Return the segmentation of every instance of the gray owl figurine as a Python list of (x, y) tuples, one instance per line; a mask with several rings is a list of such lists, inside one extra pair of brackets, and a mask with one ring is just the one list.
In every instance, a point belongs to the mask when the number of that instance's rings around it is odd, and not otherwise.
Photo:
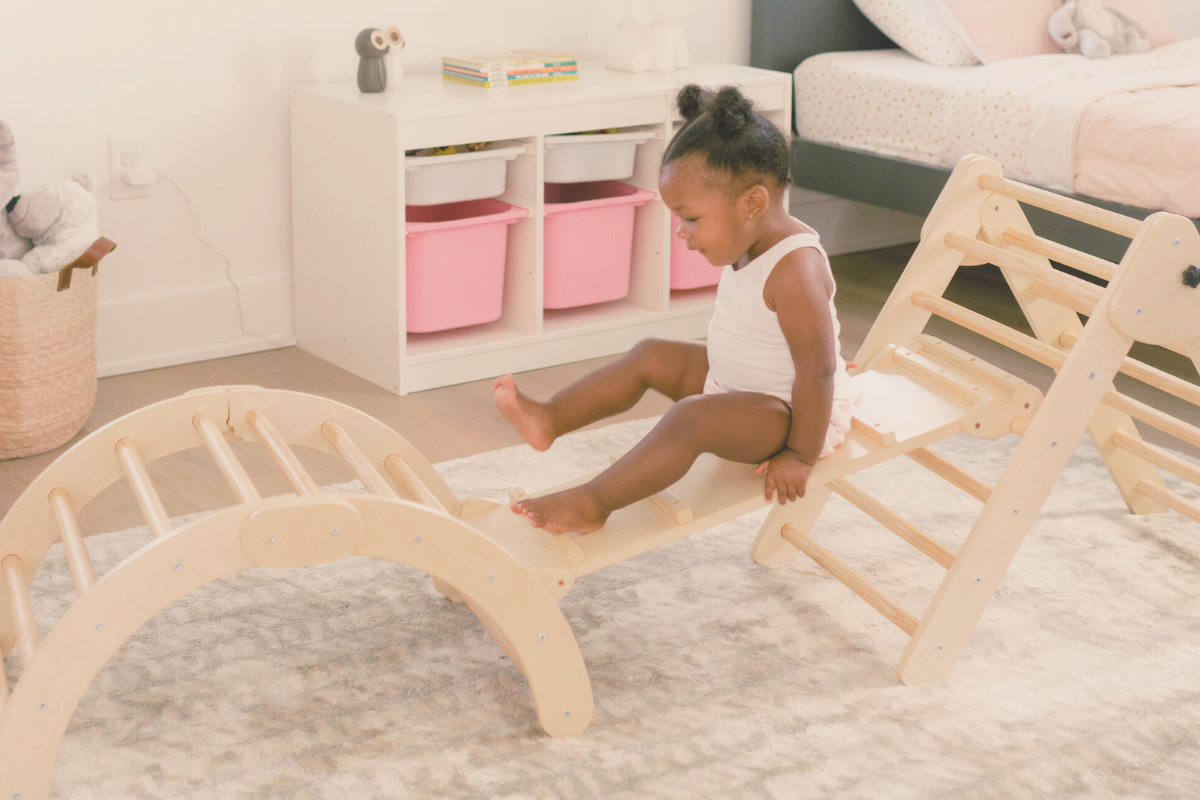
[(363, 30), (356, 36), (355, 47), (360, 59), (357, 76), (358, 89), (365, 93), (377, 93), (386, 90), (387, 75), (383, 56), (388, 52), (389, 48), (385, 34), (378, 29), (368, 28)]

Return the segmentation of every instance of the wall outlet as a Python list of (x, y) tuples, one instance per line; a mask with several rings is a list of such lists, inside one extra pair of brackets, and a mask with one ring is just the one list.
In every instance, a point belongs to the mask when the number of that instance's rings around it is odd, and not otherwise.
[(146, 167), (151, 166), (145, 161), (149, 143), (148, 137), (135, 137), (123, 138), (109, 137), (110, 180), (110, 196), (112, 200), (120, 200), (147, 197), (152, 194), (153, 185), (131, 185), (122, 178), (122, 172), (137, 167)]

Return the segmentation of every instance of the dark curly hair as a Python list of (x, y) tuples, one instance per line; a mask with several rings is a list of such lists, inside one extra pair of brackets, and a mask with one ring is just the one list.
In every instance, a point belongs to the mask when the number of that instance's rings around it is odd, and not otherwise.
[(739, 191), (764, 177), (772, 178), (781, 190), (790, 183), (790, 152), (787, 138), (775, 125), (754, 110), (753, 104), (735, 87), (725, 86), (714, 92), (691, 83), (678, 92), (677, 105), (684, 123), (667, 147), (662, 160), (663, 167), (680, 158), (695, 153), (704, 157), (709, 168), (729, 175), (732, 190)]

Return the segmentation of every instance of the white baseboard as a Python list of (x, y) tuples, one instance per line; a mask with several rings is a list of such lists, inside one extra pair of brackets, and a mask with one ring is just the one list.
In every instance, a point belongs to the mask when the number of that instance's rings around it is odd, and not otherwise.
[(875, 249), (919, 241), (923, 218), (871, 205), (793, 187), (790, 193), (791, 213), (818, 231), (824, 248), (830, 256)]
[(228, 285), (202, 288), (176, 294), (102, 302), (99, 307), (98, 328), (99, 376), (104, 377), (295, 345), (293, 326), (292, 282), (290, 276), (277, 276), (241, 284), (241, 296), (245, 325), (250, 334), (242, 330), (237, 311), (237, 293)]

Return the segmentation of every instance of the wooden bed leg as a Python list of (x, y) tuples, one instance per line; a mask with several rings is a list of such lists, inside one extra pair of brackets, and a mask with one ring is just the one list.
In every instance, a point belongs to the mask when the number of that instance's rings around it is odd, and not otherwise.
[(832, 492), (831, 486), (823, 484), (815, 487), (810, 486), (802, 499), (782, 505), (774, 503), (752, 546), (751, 554), (756, 563), (767, 566), (784, 563), (793, 559), (800, 551), (783, 537), (782, 530), (785, 525), (790, 525), (806, 536), (811, 530), (820, 516)]

